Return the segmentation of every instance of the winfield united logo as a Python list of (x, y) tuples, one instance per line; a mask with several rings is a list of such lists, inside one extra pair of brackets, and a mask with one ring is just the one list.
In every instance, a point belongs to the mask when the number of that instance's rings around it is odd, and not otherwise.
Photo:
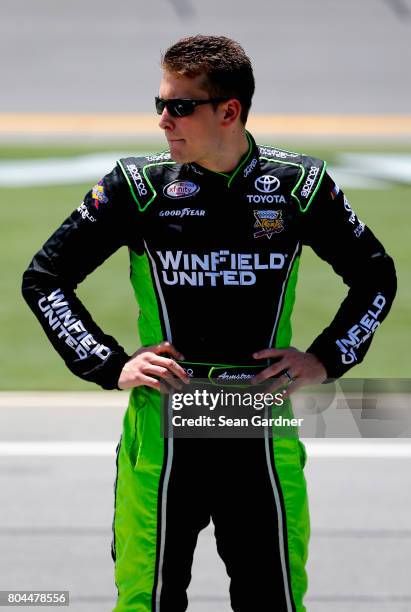
[(266, 236), (269, 240), (274, 233), (281, 233), (284, 229), (282, 214), (282, 210), (254, 210), (255, 221), (254, 228), (254, 238), (260, 238)]
[(274, 176), (268, 175), (262, 175), (255, 180), (255, 187), (259, 192), (268, 194), (273, 192), (277, 190), (280, 186), (280, 182), (278, 178)]
[(173, 199), (190, 197), (195, 195), (200, 190), (200, 186), (190, 181), (183, 181), (177, 180), (170, 183), (163, 188), (164, 195), (168, 197)]

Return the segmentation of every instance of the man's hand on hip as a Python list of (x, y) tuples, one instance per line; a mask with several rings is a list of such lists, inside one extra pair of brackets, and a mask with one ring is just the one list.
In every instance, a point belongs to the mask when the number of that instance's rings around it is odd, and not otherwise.
[(252, 384), (259, 384), (273, 377), (278, 377), (267, 390), (267, 392), (272, 392), (281, 388), (286, 388), (285, 395), (289, 395), (298, 389), (306, 385), (323, 383), (327, 378), (327, 373), (325, 367), (315, 355), (310, 353), (300, 351), (294, 347), (290, 347), (285, 349), (278, 349), (270, 348), (259, 351), (253, 354), (254, 359), (278, 359), (275, 363), (271, 364), (252, 379)]
[(142, 386), (147, 386), (158, 390), (163, 393), (167, 393), (171, 387), (177, 390), (182, 390), (182, 383), (189, 384), (189, 379), (185, 371), (175, 360), (179, 360), (184, 359), (182, 354), (178, 352), (173, 345), (166, 341), (156, 345), (143, 347), (136, 351), (130, 359), (124, 366), (119, 378), (118, 385), (119, 389), (124, 389)]

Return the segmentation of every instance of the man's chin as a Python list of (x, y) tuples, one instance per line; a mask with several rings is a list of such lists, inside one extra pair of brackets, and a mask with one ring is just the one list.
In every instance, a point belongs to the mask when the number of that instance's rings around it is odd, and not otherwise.
[(191, 160), (187, 153), (185, 145), (185, 141), (181, 140), (177, 141), (172, 141), (168, 143), (170, 152), (171, 159), (179, 163), (187, 163)]

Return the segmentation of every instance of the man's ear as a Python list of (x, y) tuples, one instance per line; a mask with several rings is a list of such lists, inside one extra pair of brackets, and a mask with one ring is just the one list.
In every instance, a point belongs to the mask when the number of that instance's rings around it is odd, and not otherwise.
[(241, 113), (241, 104), (238, 99), (233, 98), (224, 103), (224, 111), (223, 120), (224, 124), (229, 125), (235, 122)]

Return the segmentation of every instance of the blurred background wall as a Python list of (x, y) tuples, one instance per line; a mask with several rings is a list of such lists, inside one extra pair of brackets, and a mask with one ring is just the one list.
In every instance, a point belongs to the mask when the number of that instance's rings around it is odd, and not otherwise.
[(159, 76), (159, 53), (179, 37), (199, 33), (223, 34), (240, 40), (254, 63), (257, 86), (254, 104), (254, 111), (268, 113), (409, 113), (411, 96), (409, 68), (411, 61), (411, 4), (409, 0), (296, 0), (287, 2), (256, 0), (210, 0), (203, 2), (192, 0), (125, 0), (118, 2), (91, 0), (73, 0), (64, 3), (51, 0), (2, 0), (0, 27), (1, 87), (0, 112), (63, 112), (105, 111), (128, 112), (135, 111), (152, 112)]

